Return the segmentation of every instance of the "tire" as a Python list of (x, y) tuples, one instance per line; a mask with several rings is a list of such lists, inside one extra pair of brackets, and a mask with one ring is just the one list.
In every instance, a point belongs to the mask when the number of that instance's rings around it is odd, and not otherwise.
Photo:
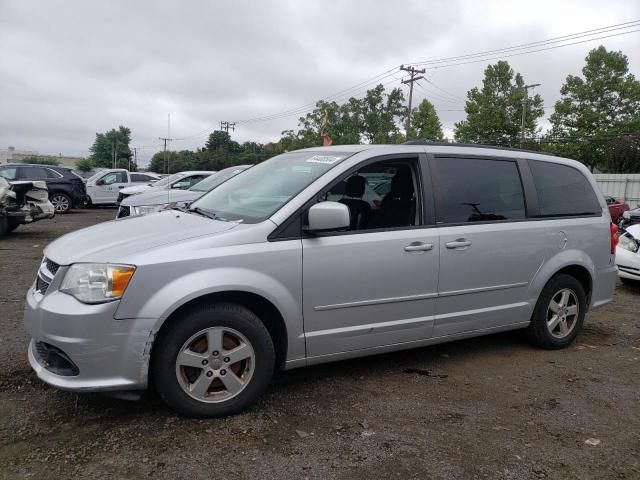
[(558, 349), (566, 347), (572, 343), (582, 327), (587, 308), (586, 296), (583, 286), (575, 277), (565, 274), (560, 274), (555, 276), (547, 283), (540, 295), (535, 307), (530, 324), (527, 329), (527, 334), (531, 342), (539, 347), (546, 349)]
[(50, 193), (49, 200), (53, 205), (55, 209), (55, 214), (66, 214), (71, 210), (72, 206), (72, 201), (70, 197), (66, 194), (58, 192)]
[(269, 332), (259, 318), (247, 308), (232, 303), (216, 303), (196, 306), (162, 330), (153, 347), (151, 362), (151, 379), (164, 403), (181, 415), (200, 418), (225, 416), (237, 413), (253, 405), (269, 384), (275, 364), (275, 351)]
[(8, 233), (9, 233), (15, 230), (20, 224), (13, 218), (7, 218), (8, 224)]
[(8, 218), (4, 216), (0, 216), (0, 238), (4, 237), (5, 235), (9, 233), (9, 223)]

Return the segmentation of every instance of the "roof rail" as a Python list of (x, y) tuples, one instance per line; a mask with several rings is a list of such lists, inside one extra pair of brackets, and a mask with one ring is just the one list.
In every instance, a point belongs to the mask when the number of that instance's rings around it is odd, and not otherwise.
[(539, 151), (524, 149), (484, 144), (472, 144), (466, 143), (448, 142), (425, 140), (411, 140), (403, 143), (403, 145), (414, 145), (437, 146), (469, 147), (500, 150), (513, 151), (538, 154), (558, 157), (558, 156), (552, 153), (543, 151)]

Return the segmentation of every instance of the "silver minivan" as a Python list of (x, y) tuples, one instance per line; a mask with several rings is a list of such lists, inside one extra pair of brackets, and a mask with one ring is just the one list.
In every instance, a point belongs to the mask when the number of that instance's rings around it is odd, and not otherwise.
[[(605, 202), (588, 170), (578, 162), (547, 155), (515, 150), (417, 142), (412, 144), (339, 146), (301, 150), (276, 156), (237, 175), (186, 207), (104, 223), (65, 235), (48, 246), (34, 284), (27, 294), (25, 324), (32, 337), (28, 350), (29, 363), (41, 379), (58, 388), (76, 391), (144, 390), (151, 384), (169, 406), (182, 414), (199, 417), (228, 415), (252, 405), (267, 386), (275, 368), (286, 369), (421, 346), (514, 329), (525, 329), (533, 343), (545, 349), (569, 346), (579, 332), (588, 309), (611, 302), (616, 280), (614, 253), (617, 238)], [(368, 179), (382, 172), (391, 178), (390, 189), (379, 202), (363, 201)]]

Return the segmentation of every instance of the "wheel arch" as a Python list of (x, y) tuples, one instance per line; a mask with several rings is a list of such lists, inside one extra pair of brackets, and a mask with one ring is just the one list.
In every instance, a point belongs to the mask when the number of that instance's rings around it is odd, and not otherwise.
[(250, 310), (259, 317), (267, 329), (273, 342), (276, 355), (276, 365), (281, 368), (286, 361), (288, 349), (288, 333), (284, 318), (276, 306), (270, 301), (264, 297), (255, 293), (238, 290), (228, 290), (209, 293), (193, 298), (176, 308), (160, 326), (156, 334), (156, 338), (174, 322), (178, 321), (181, 316), (196, 306), (208, 303), (233, 303), (244, 307)]
[(591, 258), (581, 251), (575, 250), (566, 250), (543, 263), (543, 264), (531, 282), (529, 290), (529, 299), (532, 305), (535, 305), (539, 296), (544, 288), (552, 278), (559, 274), (567, 274), (572, 276), (578, 280), (584, 288), (587, 299), (587, 305), (590, 305), (594, 286), (594, 277), (596, 268)]

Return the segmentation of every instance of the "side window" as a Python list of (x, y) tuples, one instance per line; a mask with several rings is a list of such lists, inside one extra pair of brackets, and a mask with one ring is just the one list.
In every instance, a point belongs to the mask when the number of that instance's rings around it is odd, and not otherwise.
[(151, 178), (146, 175), (137, 173), (130, 173), (131, 181), (134, 182), (146, 182), (150, 180), (150, 179)]
[(26, 179), (44, 179), (48, 178), (47, 171), (44, 167), (20, 167), (20, 177)]
[[(421, 196), (417, 194), (420, 185), (417, 160), (398, 159), (378, 162), (367, 165), (348, 175), (335, 184), (322, 195), (323, 200), (343, 203), (349, 208), (350, 216), (350, 231), (384, 229), (416, 226), (422, 224), (422, 219), (420, 207)], [(371, 184), (377, 185), (383, 181), (390, 182), (389, 191), (384, 195), (378, 194)]]
[(107, 174), (102, 178), (104, 182), (104, 185), (111, 185), (117, 183), (126, 183), (127, 181), (126, 175), (125, 172), (112, 172)]
[(196, 175), (189, 178), (189, 188), (197, 183), (198, 183), (208, 176), (205, 175)]
[(601, 207), (591, 185), (582, 173), (578, 170), (569, 166), (555, 163), (540, 161), (529, 161), (530, 167), (538, 197), (540, 216), (557, 216), (592, 215), (601, 213)]
[(64, 176), (51, 169), (47, 168), (45, 169), (47, 177), (47, 178), (52, 179), (58, 179), (63, 177)]
[(463, 158), (436, 158), (433, 163), (434, 167), (434, 183), (439, 204), (436, 214), (436, 221), (441, 224), (511, 220), (526, 218), (524, 195), (518, 168), (515, 162), (499, 160)]
[(15, 180), (17, 175), (17, 169), (14, 167), (9, 167), (5, 168), (1, 168), (0, 171), (0, 176), (1, 176), (8, 180)]

